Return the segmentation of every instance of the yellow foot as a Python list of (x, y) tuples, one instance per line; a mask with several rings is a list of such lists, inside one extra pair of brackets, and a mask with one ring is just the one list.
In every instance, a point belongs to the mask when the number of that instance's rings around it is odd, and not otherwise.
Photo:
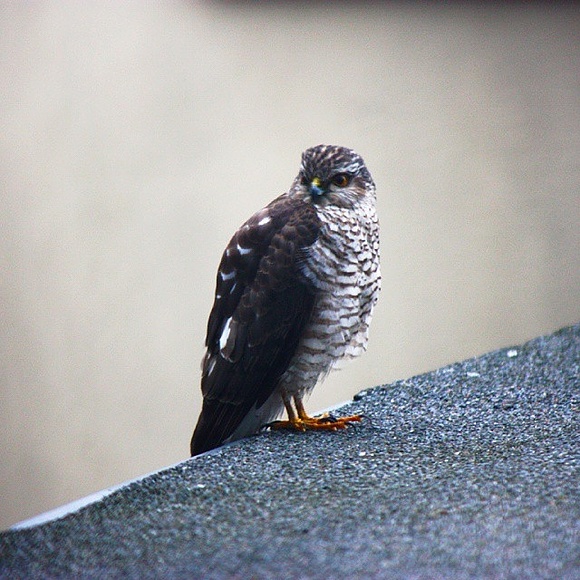
[(307, 417), (301, 418), (297, 417), (289, 420), (279, 421), (275, 421), (267, 425), (272, 429), (276, 430), (287, 429), (292, 429), (300, 431), (313, 430), (322, 430), (335, 431), (339, 429), (345, 429), (349, 423), (358, 422), (362, 420), (362, 415), (356, 415), (336, 418), (329, 414), (325, 414), (319, 417)]

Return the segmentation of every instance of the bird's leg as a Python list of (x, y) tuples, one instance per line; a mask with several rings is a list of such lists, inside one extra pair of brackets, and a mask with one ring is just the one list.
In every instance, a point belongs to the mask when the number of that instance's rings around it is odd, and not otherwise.
[(292, 406), (291, 402), (291, 398), (283, 392), (282, 398), (288, 416), (288, 420), (279, 420), (269, 423), (269, 427), (276, 430), (281, 429), (293, 429), (302, 431), (306, 431), (306, 427), (304, 427), (300, 418), (296, 414)]
[(334, 430), (346, 428), (349, 423), (354, 422), (360, 422), (362, 419), (361, 415), (356, 415), (341, 417), (334, 417), (330, 414), (326, 413), (319, 417), (310, 417), (306, 412), (301, 398), (295, 396), (294, 400), (298, 416), (302, 421), (306, 429), (313, 429)]
[(301, 431), (312, 430), (328, 430), (333, 431), (346, 428), (349, 423), (361, 421), (361, 415), (356, 415), (336, 418), (328, 414), (325, 414), (319, 417), (310, 417), (305, 410), (301, 397), (296, 395), (293, 397), (296, 408), (296, 413), (294, 410), (291, 403), (290, 397), (283, 395), (283, 400), (288, 416), (288, 421), (273, 421), (269, 426), (273, 429), (293, 429)]

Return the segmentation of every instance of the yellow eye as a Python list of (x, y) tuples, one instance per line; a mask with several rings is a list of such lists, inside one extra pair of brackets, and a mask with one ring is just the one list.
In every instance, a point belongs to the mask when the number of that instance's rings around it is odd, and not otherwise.
[(335, 186), (340, 187), (344, 187), (348, 186), (351, 180), (351, 176), (345, 173), (339, 173), (332, 178), (332, 182)]

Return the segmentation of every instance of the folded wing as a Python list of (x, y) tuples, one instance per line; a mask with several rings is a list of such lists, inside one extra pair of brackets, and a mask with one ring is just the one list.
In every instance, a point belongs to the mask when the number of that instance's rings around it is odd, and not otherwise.
[(195, 455), (218, 446), (229, 438), (252, 409), (261, 407), (274, 391), (280, 378), (289, 366), (305, 327), (311, 315), (315, 296), (315, 289), (301, 273), (300, 265), (310, 247), (317, 239), (320, 223), (313, 205), (289, 196), (281, 196), (251, 218), (234, 235), (222, 257), (217, 276), (215, 301), (209, 317), (206, 340), (207, 349), (202, 368), (202, 391), (204, 398), (202, 411), (191, 441), (191, 454)]

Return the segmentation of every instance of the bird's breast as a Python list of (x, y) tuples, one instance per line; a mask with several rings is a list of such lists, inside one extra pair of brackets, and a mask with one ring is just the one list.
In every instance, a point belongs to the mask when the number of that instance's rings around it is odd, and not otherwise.
[(306, 327), (284, 381), (289, 385), (301, 385), (300, 390), (311, 390), (319, 378), (329, 372), (336, 362), (345, 357), (352, 358), (360, 355), (365, 350), (372, 311), (377, 299), (380, 285), (378, 223), (375, 214), (366, 215), (342, 210), (325, 208), (319, 215), (322, 226), (317, 240), (310, 248), (302, 266), (302, 273), (317, 290), (312, 316)]

